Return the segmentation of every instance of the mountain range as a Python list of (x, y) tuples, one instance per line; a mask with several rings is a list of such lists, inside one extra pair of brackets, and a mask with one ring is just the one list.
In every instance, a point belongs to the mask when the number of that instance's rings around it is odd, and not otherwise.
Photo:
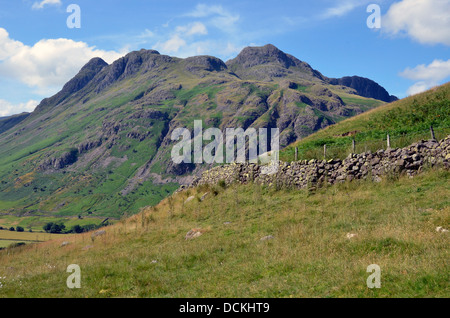
[(170, 158), (171, 149), (174, 144), (170, 137), (175, 128), (193, 128), (194, 120), (203, 120), (203, 128), (216, 127), (223, 131), (227, 128), (280, 128), (280, 146), (284, 147), (330, 125), (397, 99), (374, 81), (361, 77), (328, 78), (304, 62), (272, 45), (260, 47), (246, 47), (237, 57), (226, 62), (211, 56), (196, 56), (183, 59), (160, 54), (154, 50), (134, 51), (110, 64), (99, 58), (92, 59), (55, 95), (42, 101), (31, 114), (26, 113), (0, 119), (0, 212), (22, 215), (88, 215), (118, 217), (125, 213), (136, 213), (142, 206), (153, 205), (207, 167), (199, 164), (173, 164)]

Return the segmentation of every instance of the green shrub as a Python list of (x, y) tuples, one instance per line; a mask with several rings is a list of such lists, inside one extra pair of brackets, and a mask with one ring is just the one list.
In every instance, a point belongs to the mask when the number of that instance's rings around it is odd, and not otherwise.
[(57, 234), (62, 232), (65, 228), (65, 226), (62, 222), (56, 223), (50, 222), (43, 226), (44, 231), (48, 233), (53, 233)]

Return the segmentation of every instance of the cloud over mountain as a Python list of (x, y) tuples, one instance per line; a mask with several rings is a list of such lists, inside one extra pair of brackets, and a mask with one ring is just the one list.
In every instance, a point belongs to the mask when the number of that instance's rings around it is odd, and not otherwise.
[(31, 46), (15, 40), (10, 37), (8, 32), (4, 29), (0, 27), (0, 78), (14, 79), (29, 86), (46, 95), (51, 91), (55, 92), (66, 82), (77, 73), (77, 71), (93, 57), (100, 57), (109, 62), (112, 62), (124, 54), (116, 52), (100, 50), (90, 46), (87, 43), (64, 38), (54, 39), (43, 39)]
[(35, 100), (31, 100), (27, 102), (23, 103), (14, 104), (5, 100), (0, 99), (0, 117), (10, 115), (14, 113), (28, 112), (32, 112), (38, 104), (39, 102)]

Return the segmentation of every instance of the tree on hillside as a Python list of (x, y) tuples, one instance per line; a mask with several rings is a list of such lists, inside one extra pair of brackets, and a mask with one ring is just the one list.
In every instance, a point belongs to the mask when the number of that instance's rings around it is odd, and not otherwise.
[(50, 222), (43, 226), (44, 231), (48, 233), (60, 233), (65, 229), (65, 225), (61, 222), (57, 223)]
[(48, 233), (49, 233), (51, 228), (53, 224), (53, 222), (50, 222), (46, 224), (43, 226), (44, 231)]
[(79, 225), (78, 224), (76, 225), (71, 228), (71, 232), (74, 233), (81, 233), (83, 232), (83, 228)]

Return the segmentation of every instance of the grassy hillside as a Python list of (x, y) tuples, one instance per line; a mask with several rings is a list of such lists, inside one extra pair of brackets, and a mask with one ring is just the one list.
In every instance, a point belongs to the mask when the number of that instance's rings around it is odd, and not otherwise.
[[(176, 194), (153, 208), (146, 208), (139, 214), (106, 228), (106, 234), (93, 238), (87, 233), (53, 241), (0, 251), (1, 297), (449, 297), (448, 244), (448, 232), (437, 232), (436, 227), (450, 228), (450, 172), (440, 170), (429, 170), (413, 179), (405, 178), (385, 180), (380, 183), (361, 181), (321, 189), (316, 192), (271, 189), (252, 185), (243, 186), (203, 188)], [(374, 263), (381, 267), (381, 289), (369, 289), (366, 285), (367, 267)], [(70, 264), (78, 264), (81, 269), (81, 289), (68, 289), (65, 282), (70, 274), (65, 271)], [(185, 234), (192, 229), (197, 229), (202, 235), (190, 240), (185, 240)], [(69, 241), (69, 245), (61, 246), (62, 240)], [(186, 199), (191, 196), (196, 198), (186, 203)], [(348, 233), (357, 235), (348, 239)], [(208, 192), (204, 200), (199, 199)]]
[(421, 139), (429, 139), (431, 135), (429, 126), (433, 127), (437, 140), (446, 136), (450, 133), (450, 82), (426, 92), (403, 99), (389, 104), (383, 105), (351, 118), (342, 121), (338, 124), (329, 126), (283, 149), (280, 154), (281, 159), (287, 161), (294, 160), (296, 146), (299, 152), (299, 159), (323, 159), (323, 145), (327, 144), (327, 158), (345, 158), (352, 150), (352, 139), (356, 140), (356, 154), (368, 150), (375, 151), (386, 147), (387, 133), (391, 137), (391, 147), (402, 147)]
[(0, 134), (4, 132), (18, 124), (25, 119), (31, 114), (28, 113), (23, 113), (15, 115), (12, 116), (0, 117)]

